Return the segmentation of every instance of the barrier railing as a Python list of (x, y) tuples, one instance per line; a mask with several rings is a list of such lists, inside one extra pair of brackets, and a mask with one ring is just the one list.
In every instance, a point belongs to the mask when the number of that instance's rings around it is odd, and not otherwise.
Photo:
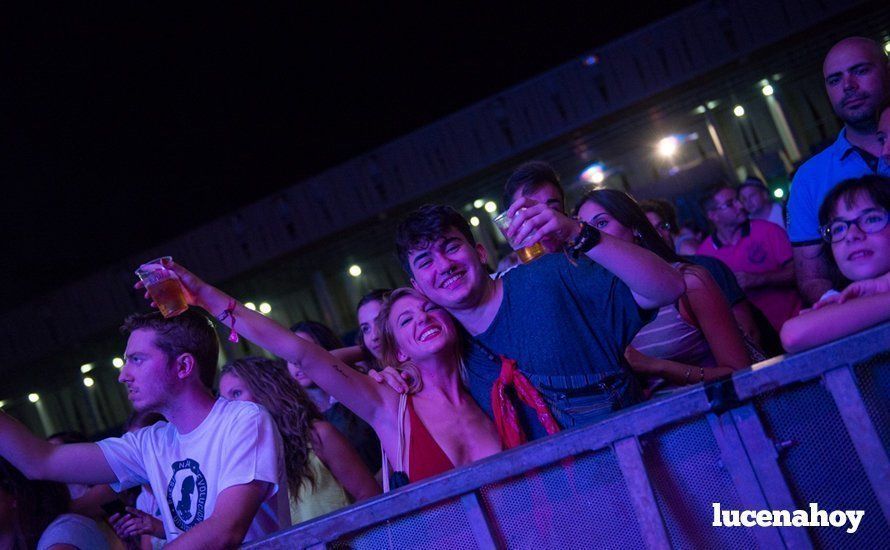
[[(726, 380), (697, 387), (629, 409), (598, 424), (561, 433), (313, 520), (254, 543), (252, 548), (506, 548), (829, 547), (886, 548), (890, 526), (890, 322), (848, 338), (802, 353), (761, 363)], [(724, 510), (809, 510), (812, 502), (824, 511), (864, 510), (856, 532), (848, 533), (849, 526), (714, 527), (715, 502)]]

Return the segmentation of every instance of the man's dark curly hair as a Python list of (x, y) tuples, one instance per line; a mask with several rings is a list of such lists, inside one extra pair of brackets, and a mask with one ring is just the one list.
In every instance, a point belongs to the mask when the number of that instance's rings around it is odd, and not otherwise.
[(408, 275), (413, 275), (408, 259), (411, 251), (425, 248), (440, 239), (451, 228), (457, 229), (471, 245), (475, 246), (476, 242), (468, 223), (460, 213), (450, 206), (440, 205), (425, 205), (410, 213), (399, 225), (396, 231), (396, 246), (398, 258), (401, 265)]

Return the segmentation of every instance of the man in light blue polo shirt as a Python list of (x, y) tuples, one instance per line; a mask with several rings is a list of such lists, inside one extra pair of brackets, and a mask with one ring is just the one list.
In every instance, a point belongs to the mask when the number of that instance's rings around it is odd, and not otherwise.
[(824, 59), (823, 72), (827, 94), (835, 112), (846, 124), (833, 144), (809, 160), (800, 167), (792, 182), (787, 210), (789, 237), (793, 246), (795, 269), (799, 289), (807, 303), (814, 303), (832, 287), (828, 262), (822, 253), (817, 213), (824, 198), (831, 189), (843, 180), (870, 174), (890, 175), (890, 166), (880, 158), (881, 145), (876, 136), (878, 110), (890, 93), (890, 68), (887, 57), (877, 43), (867, 38), (849, 37), (835, 44)]

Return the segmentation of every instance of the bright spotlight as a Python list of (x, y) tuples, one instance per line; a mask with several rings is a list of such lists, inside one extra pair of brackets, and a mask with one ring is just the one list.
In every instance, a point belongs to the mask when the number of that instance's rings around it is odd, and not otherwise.
[(604, 181), (605, 177), (604, 169), (602, 164), (597, 163), (591, 165), (581, 173), (580, 178), (587, 183), (598, 184), (602, 183)]
[(259, 306), (259, 310), (261, 313), (266, 314), (270, 313), (272, 309), (270, 304), (266, 302), (262, 302)]
[(83, 384), (88, 388), (93, 387), (94, 383), (95, 383), (93, 378), (89, 377), (85, 377), (83, 380)]
[(658, 144), (658, 148), (659, 154), (665, 157), (672, 157), (677, 151), (679, 147), (679, 139), (675, 136), (669, 136), (660, 140)]
[(736, 105), (733, 110), (734, 115), (737, 117), (741, 117), (745, 115), (745, 111), (744, 107), (740, 105)]
[(888, 53), (890, 53), (890, 41), (886, 41), (888, 42), (885, 42), (883, 47), (885, 52)]
[(763, 95), (768, 97), (773, 95), (774, 91), (773, 87), (771, 85), (767, 84), (768, 85), (763, 86), (761, 92), (762, 90)]
[(473, 202), (473, 207), (478, 209), (483, 207), (485, 203), (484, 199), (478, 199)]
[(773, 194), (775, 197), (780, 199), (784, 197), (784, 191), (782, 188), (778, 188), (774, 190)]
[(486, 212), (493, 213), (497, 210), (497, 206), (495, 202), (491, 201), (489, 201), (484, 204), (484, 208)]
[(352, 277), (359, 277), (362, 273), (362, 269), (357, 265), (353, 265), (349, 267), (348, 272)]
[(480, 225), (480, 219), (476, 216), (472, 216), (469, 221), (469, 222), (472, 226), (477, 227)]
[(88, 364), (83, 364), (80, 368), (80, 372), (84, 374), (85, 374), (93, 370), (93, 365), (90, 363), (86, 363)]
[(6, 404), (5, 401), (1, 400), (0, 401), (0, 409), (2, 409), (5, 405)]
[(122, 368), (124, 365), (124, 360), (119, 357), (114, 357), (112, 360), (112, 365), (116, 368)]
[(255, 311), (257, 310), (256, 305), (252, 302), (245, 302), (244, 305), (244, 307), (250, 310)]
[(28, 398), (31, 403), (35, 403), (39, 401), (40, 397), (37, 393), (29, 393)]

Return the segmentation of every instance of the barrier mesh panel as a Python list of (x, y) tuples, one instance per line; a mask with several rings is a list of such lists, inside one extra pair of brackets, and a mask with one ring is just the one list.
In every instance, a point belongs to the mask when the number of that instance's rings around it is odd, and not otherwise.
[(341, 549), (371, 550), (384, 549), (474, 549), (478, 548), (468, 520), (459, 499), (450, 499), (387, 522), (375, 526), (371, 528), (338, 540), (330, 544), (330, 548)]
[(692, 421), (663, 428), (640, 438), (644, 462), (673, 548), (755, 548), (757, 543), (749, 530), (742, 528), (713, 527), (713, 503), (720, 502), (722, 509), (743, 509), (729, 473), (723, 465), (719, 447), (706, 417), (702, 417)]
[(591, 548), (641, 548), (643, 544), (627, 489), (614, 454), (610, 451), (604, 450), (586, 454), (497, 483), (483, 487), (481, 491), (482, 501), (494, 525), (495, 535), (501, 547), (521, 549), (532, 548), (586, 549)]
[(865, 514), (856, 533), (850, 535), (845, 529), (828, 526), (807, 528), (816, 546), (831, 548), (853, 547), (864, 548), (886, 548), (890, 530), (856, 453), (839, 413), (828, 390), (818, 381), (789, 386), (759, 396), (754, 400), (767, 433), (775, 442), (789, 445), (780, 456), (779, 463), (799, 509), (808, 510), (809, 503), (818, 503), (820, 510), (864, 510)]
[(885, 449), (890, 455), (890, 351), (876, 356), (855, 366), (854, 373), (866, 407)]

